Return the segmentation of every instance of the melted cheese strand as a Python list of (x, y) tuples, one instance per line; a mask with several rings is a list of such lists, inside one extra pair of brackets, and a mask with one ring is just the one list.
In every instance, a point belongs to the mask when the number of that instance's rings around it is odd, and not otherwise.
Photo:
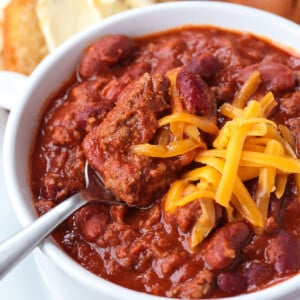
[(239, 108), (229, 103), (224, 103), (220, 108), (220, 113), (224, 116), (230, 119), (232, 119), (240, 117), (242, 114), (242, 109)]
[(173, 213), (177, 207), (176, 204), (181, 197), (182, 194), (187, 185), (187, 184), (185, 181), (181, 180), (176, 180), (171, 186), (167, 194), (165, 202), (165, 210), (168, 212)]
[(162, 127), (170, 123), (171, 124), (175, 122), (183, 122), (189, 124), (195, 125), (196, 126), (201, 130), (208, 133), (213, 134), (218, 134), (219, 130), (215, 123), (209, 119), (205, 117), (202, 117), (191, 114), (184, 112), (180, 112), (182, 113), (174, 113), (170, 115), (166, 116), (162, 118), (158, 121), (158, 127)]
[(250, 76), (249, 78), (244, 84), (241, 89), (236, 96), (233, 101), (233, 105), (239, 108), (244, 108), (251, 95), (254, 94), (260, 84), (261, 81), (260, 74), (258, 71), (254, 71)]
[(197, 190), (187, 195), (182, 197), (176, 204), (177, 207), (183, 206), (195, 200), (203, 198), (214, 199), (215, 197), (215, 192), (210, 190)]
[(261, 116), (264, 117), (268, 117), (273, 110), (278, 104), (276, 101), (272, 92), (268, 92), (265, 96), (261, 98), (259, 102), (261, 103)]
[(199, 200), (201, 208), (201, 215), (197, 220), (193, 227), (191, 235), (191, 239), (190, 243), (192, 248), (196, 247), (199, 243), (203, 241), (213, 228), (214, 228), (216, 219), (215, 212), (215, 207), (214, 203), (212, 199), (203, 199)]
[(286, 174), (277, 174), (275, 184), (276, 188), (275, 193), (277, 199), (280, 199), (283, 195), (285, 191), (288, 178), (288, 175)]
[(221, 178), (221, 174), (214, 168), (210, 166), (203, 166), (205, 167), (201, 167), (188, 172), (183, 175), (183, 179), (189, 181), (193, 181), (204, 180), (209, 183), (216, 188), (219, 184)]
[[(258, 188), (256, 192), (256, 199), (257, 205), (263, 216), (265, 222), (267, 218), (269, 203), (270, 196), (271, 192), (275, 190), (275, 186), (276, 168), (274, 167), (262, 167), (260, 171), (258, 179)], [(282, 146), (277, 140), (272, 140), (267, 143), (265, 150), (265, 154), (276, 155), (281, 155), (285, 152)]]
[[(284, 140), (289, 144), (292, 149), (296, 149), (296, 144), (295, 139), (293, 135), (289, 129), (288, 130), (287, 126), (281, 124), (277, 126)], [(293, 151), (294, 153), (294, 150)], [(296, 158), (296, 155), (295, 156)]]
[[(233, 189), (233, 194), (231, 198), (231, 203), (233, 199), (235, 199), (234, 206), (239, 212), (242, 215), (250, 222), (254, 225), (259, 227), (263, 227), (263, 220), (262, 215), (259, 210), (255, 203), (250, 194), (239, 177), (240, 176), (236, 176)], [(212, 157), (204, 158), (203, 163), (205, 163), (216, 169), (220, 174), (224, 173), (224, 160), (217, 158)], [(231, 205), (227, 205), (226, 210), (231, 209)]]
[(239, 202), (234, 202), (232, 203), (233, 205), (239, 212), (242, 215), (251, 223), (255, 226), (263, 228), (264, 226), (264, 221), (263, 216), (261, 212), (245, 186), (238, 176), (237, 175), (235, 182), (234, 195), (235, 193), (236, 198), (232, 197), (231, 201), (233, 199), (237, 199), (238, 201)]
[(198, 143), (199, 143), (203, 142), (201, 138), (200, 133), (196, 126), (192, 125), (186, 125), (184, 128), (184, 134), (188, 137), (194, 140)]
[(184, 154), (197, 148), (201, 148), (204, 149), (206, 148), (206, 144), (201, 142), (202, 143), (198, 143), (191, 139), (183, 139), (185, 140), (174, 141), (167, 145), (157, 145), (147, 144), (149, 143), (143, 144), (135, 145), (131, 147), (131, 152), (138, 155), (141, 155), (153, 157), (166, 158), (172, 157)]

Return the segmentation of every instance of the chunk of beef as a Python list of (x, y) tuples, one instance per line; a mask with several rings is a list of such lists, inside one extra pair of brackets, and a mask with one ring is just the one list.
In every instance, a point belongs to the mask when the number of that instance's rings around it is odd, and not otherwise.
[(128, 76), (120, 78), (112, 78), (105, 87), (101, 90), (101, 96), (105, 99), (110, 103), (116, 103), (118, 98), (120, 94), (128, 84), (132, 81), (130, 77)]
[(168, 80), (159, 74), (151, 76), (147, 72), (126, 88), (119, 97), (115, 107), (98, 127), (86, 137), (83, 143), (83, 148), (86, 156), (89, 162), (99, 173), (103, 179), (105, 187), (113, 192), (117, 198), (126, 202), (130, 205), (138, 205), (143, 206), (149, 204), (155, 196), (162, 194), (173, 180), (176, 175), (179, 164), (174, 164), (172, 160), (152, 158), (140, 155), (133, 154), (130, 147), (137, 144), (146, 143), (152, 140), (156, 132), (157, 126), (157, 118), (170, 107), (166, 101), (169, 84)]
[(35, 203), (35, 206), (40, 214), (42, 215), (46, 213), (52, 209), (55, 205), (53, 201), (49, 200), (42, 199), (40, 200)]
[(211, 271), (207, 270), (202, 270), (193, 278), (188, 280), (185, 282), (181, 284), (179, 284), (175, 287), (170, 289), (167, 294), (168, 297), (179, 297), (185, 299), (201, 299), (207, 297), (211, 292), (214, 286), (214, 275)]
[(101, 91), (101, 95), (104, 99), (110, 103), (115, 103), (117, 100), (122, 91), (124, 90), (127, 85), (131, 83), (133, 79), (135, 79), (140, 76), (146, 72), (150, 71), (151, 67), (150, 63), (145, 62), (141, 62), (139, 63), (134, 63), (130, 65), (130, 69), (124, 74), (119, 77), (111, 78), (111, 79), (107, 84)]
[(111, 67), (115, 65), (121, 61), (130, 57), (133, 52), (135, 48), (134, 42), (129, 37), (122, 35), (107, 35), (94, 44), (87, 48), (81, 60), (79, 67), (79, 73), (82, 78), (88, 78), (98, 73), (106, 73)]
[(89, 81), (85, 81), (73, 87), (72, 88), (65, 104), (61, 107), (59, 111), (55, 112), (54, 121), (49, 121), (47, 128), (47, 130), (53, 130), (53, 135), (52, 137), (54, 144), (60, 145), (69, 144), (69, 141), (79, 140), (83, 137), (82, 133), (87, 133), (95, 126), (99, 124), (107, 113), (112, 109), (114, 102), (102, 97), (101, 90), (106, 83), (102, 77)]
[(152, 263), (153, 268), (156, 273), (158, 277), (162, 278), (166, 276), (170, 276), (172, 272), (173, 272), (182, 265), (184, 260), (183, 259), (178, 253), (169, 253), (171, 254), (167, 254), (163, 257), (156, 260)]
[(239, 253), (242, 248), (249, 240), (251, 236), (251, 231), (247, 224), (239, 220), (240, 222), (228, 223), (216, 231), (208, 243), (205, 253), (205, 258), (207, 262), (212, 269), (223, 269), (229, 267), (238, 257)]
[(106, 83), (103, 78), (95, 78), (94, 80), (86, 81), (73, 86), (69, 92), (67, 100), (63, 102), (59, 110), (52, 109), (52, 117), (47, 119), (45, 130), (50, 138), (44, 146), (44, 150), (47, 155), (47, 160), (52, 161), (48, 165), (47, 170), (41, 179), (41, 187), (42, 197), (48, 200), (52, 200), (58, 202), (84, 188), (84, 184), (83, 171), (85, 159), (81, 146), (82, 138), (103, 120), (104, 117), (112, 108), (114, 104), (101, 96), (100, 91)]
[(179, 227), (183, 232), (187, 232), (196, 221), (197, 219), (200, 215), (201, 211), (199, 201), (194, 201), (182, 207), (178, 207), (175, 212), (174, 216)]
[(123, 205), (114, 205), (112, 206), (111, 207), (111, 213), (112, 219), (116, 222), (120, 222), (118, 223), (124, 222), (128, 209), (129, 208)]
[(294, 93), (285, 95), (281, 100), (280, 98), (280, 109), (285, 113), (291, 116), (295, 116), (295, 115), (299, 114), (300, 110), (300, 91), (295, 91)]
[(42, 199), (50, 200), (56, 203), (60, 202), (60, 201), (84, 188), (84, 180), (83, 173), (85, 158), (82, 150), (79, 145), (69, 145), (73, 152), (67, 152), (65, 147), (54, 147), (50, 144), (45, 146), (50, 148), (48, 159), (52, 161), (52, 163), (48, 170), (41, 178), (41, 191)]

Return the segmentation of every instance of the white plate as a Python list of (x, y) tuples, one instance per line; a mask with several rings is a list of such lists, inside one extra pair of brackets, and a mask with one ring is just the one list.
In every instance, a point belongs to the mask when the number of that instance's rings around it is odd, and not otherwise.
[[(53, 300), (57, 299), (47, 286), (38, 269), (36, 263), (36, 255), (42, 255), (41, 250), (37, 249), (21, 262), (9, 273), (0, 282), (0, 299), (7, 300), (5, 299), (16, 300), (32, 300), (34, 299)], [(8, 115), (6, 111), (0, 109), (0, 189), (1, 193), (0, 200), (0, 242), (4, 240), (22, 228), (11, 206), (6, 188), (4, 183), (3, 172), (2, 153), (3, 137)]]

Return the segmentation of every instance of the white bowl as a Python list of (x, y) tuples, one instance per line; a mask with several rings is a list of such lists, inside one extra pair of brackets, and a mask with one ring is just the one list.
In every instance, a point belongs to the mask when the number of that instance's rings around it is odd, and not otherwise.
[[(132, 36), (141, 35), (187, 24), (209, 24), (232, 29), (251, 32), (275, 41), (280, 44), (300, 52), (300, 29), (298, 25), (274, 15), (262, 11), (241, 6), (209, 1), (187, 1), (175, 3), (168, 3), (130, 11), (116, 15), (78, 34), (66, 42), (49, 56), (38, 66), (29, 79), (28, 86), (18, 104), (13, 108), (7, 125), (4, 144), (4, 158), (5, 178), (11, 200), (16, 213), (23, 227), (34, 221), (37, 216), (32, 204), (32, 195), (28, 181), (28, 161), (34, 135), (39, 119), (44, 100), (61, 85), (64, 80), (72, 73), (84, 48), (103, 34), (112, 33), (120, 33)], [(166, 299), (133, 291), (119, 286), (97, 277), (80, 266), (61, 250), (49, 237), (39, 247), (47, 258), (42, 262), (44, 274), (52, 283), (56, 284), (57, 291), (62, 299), (127, 299)], [(252, 294), (238, 296), (233, 299), (295, 299), (300, 297), (300, 274), (288, 280)]]

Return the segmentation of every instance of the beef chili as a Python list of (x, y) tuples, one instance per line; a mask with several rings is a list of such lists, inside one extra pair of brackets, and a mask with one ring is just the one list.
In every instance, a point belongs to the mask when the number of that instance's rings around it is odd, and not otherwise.
[(128, 205), (87, 205), (72, 216), (53, 233), (53, 237), (66, 252), (86, 269), (103, 278), (128, 288), (156, 295), (181, 298), (216, 298), (248, 293), (270, 286), (297, 274), (300, 269), (300, 227), (299, 174), (300, 162), (297, 158), (300, 154), (300, 58), (268, 41), (247, 33), (235, 32), (207, 26), (188, 26), (137, 38), (118, 35), (106, 35), (85, 50), (74, 74), (51, 99), (42, 117), (34, 144), (31, 162), (31, 180), (35, 206), (41, 215), (68, 197), (84, 188), (84, 167), (86, 159), (101, 176), (106, 189)]

